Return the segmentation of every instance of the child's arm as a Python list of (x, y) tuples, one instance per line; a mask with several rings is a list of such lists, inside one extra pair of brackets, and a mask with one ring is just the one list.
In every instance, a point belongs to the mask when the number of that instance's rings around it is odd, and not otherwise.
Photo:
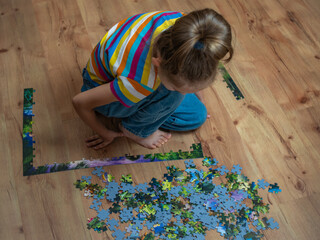
[(123, 136), (123, 133), (118, 133), (110, 130), (105, 127), (97, 118), (95, 113), (93, 109), (99, 106), (105, 105), (118, 100), (111, 91), (110, 87), (110, 83), (107, 83), (84, 92), (80, 93), (73, 98), (72, 102), (74, 107), (81, 119), (95, 131), (102, 139), (96, 138), (96, 141), (92, 142), (90, 146), (95, 146), (95, 149), (103, 148), (113, 141), (115, 137)]

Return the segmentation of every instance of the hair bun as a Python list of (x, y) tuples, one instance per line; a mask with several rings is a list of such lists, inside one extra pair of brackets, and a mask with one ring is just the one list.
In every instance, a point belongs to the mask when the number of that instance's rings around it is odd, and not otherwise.
[(195, 45), (193, 47), (198, 50), (200, 50), (204, 49), (205, 46), (203, 42), (201, 41), (197, 41)]
[(161, 68), (169, 74), (174, 76), (179, 74), (179, 79), (188, 79), (189, 82), (195, 82), (208, 81), (208, 79), (213, 79), (216, 73), (217, 67), (220, 59), (224, 58), (227, 53), (229, 53), (229, 58), (225, 61), (229, 61), (232, 57), (233, 53), (233, 49), (231, 45), (232, 36), (231, 35), (231, 28), (227, 21), (222, 16), (212, 9), (204, 9), (192, 12), (176, 20), (175, 24), (161, 34), (155, 45), (162, 59), (161, 64)]

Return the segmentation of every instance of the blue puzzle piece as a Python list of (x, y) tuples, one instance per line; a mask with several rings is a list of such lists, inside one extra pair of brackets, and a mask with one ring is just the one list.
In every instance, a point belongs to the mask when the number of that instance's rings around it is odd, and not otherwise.
[(235, 173), (239, 175), (241, 174), (241, 171), (242, 169), (239, 164), (237, 165), (233, 165), (233, 169), (230, 171), (233, 173)]
[(122, 182), (120, 186), (123, 191), (127, 191), (132, 194), (136, 192), (134, 191), (136, 191), (134, 186), (131, 185), (133, 184), (125, 183)]
[(154, 222), (148, 221), (145, 223), (145, 225), (147, 228), (147, 229), (151, 230), (155, 224)]
[(146, 183), (141, 184), (137, 185), (134, 187), (139, 193), (139, 191), (146, 192), (146, 191), (149, 187), (150, 186)]
[(160, 210), (156, 212), (155, 217), (155, 223), (162, 224), (160, 223), (164, 223), (166, 225), (168, 224), (172, 217), (171, 213), (167, 211), (162, 211)]
[(82, 180), (86, 181), (88, 184), (91, 184), (91, 181), (92, 177), (90, 176), (86, 177), (88, 176), (82, 176)]
[(219, 195), (219, 196), (221, 195), (223, 196), (228, 194), (228, 192), (226, 188), (221, 186), (222, 185), (218, 185), (213, 189), (213, 193), (215, 193)]
[(96, 167), (94, 171), (92, 171), (93, 176), (94, 175), (98, 175), (96, 176), (101, 177), (102, 175), (103, 172), (104, 174), (104, 169), (103, 171), (102, 167)]
[(120, 217), (122, 222), (128, 222), (132, 217), (132, 211), (130, 209), (126, 208), (124, 208), (120, 213)]
[(196, 166), (193, 161), (194, 160), (187, 160), (185, 161), (184, 161), (186, 168), (195, 168)]
[(103, 221), (105, 221), (105, 219), (109, 218), (110, 213), (109, 212), (108, 210), (101, 209), (103, 210), (99, 211), (98, 215), (96, 216)]
[(268, 227), (272, 229), (276, 229), (275, 228), (279, 229), (279, 224), (275, 221), (274, 220), (272, 217), (266, 222), (268, 223)]
[(182, 191), (182, 187), (180, 186), (175, 186), (177, 187), (172, 187), (170, 191), (167, 193), (173, 195), (173, 196), (178, 197), (180, 196), (179, 192)]
[(122, 231), (119, 229), (118, 229), (112, 234), (113, 238), (114, 236), (116, 240), (123, 240), (125, 237), (126, 232)]
[(228, 211), (231, 211), (235, 209), (236, 207), (236, 202), (232, 199), (231, 199), (228, 197), (226, 197), (223, 202), (223, 208)]
[(229, 171), (224, 164), (223, 166), (220, 166), (222, 167), (215, 169), (218, 171), (219, 171), (222, 176), (226, 173), (230, 172)]
[(110, 182), (107, 186), (106, 199), (112, 202), (114, 201), (117, 195), (119, 190), (120, 190), (120, 187), (118, 183), (114, 181)]
[(131, 240), (133, 240), (140, 239), (139, 234), (140, 233), (139, 230), (132, 230), (131, 235), (126, 239)]
[(261, 190), (261, 188), (264, 189), (270, 185), (270, 184), (263, 179), (259, 180), (258, 181), (258, 185)]
[(144, 220), (134, 219), (133, 221), (137, 227), (138, 229), (142, 230), (144, 225)]
[(192, 198), (190, 198), (190, 203), (197, 205), (201, 205), (205, 203), (205, 201), (201, 198), (200, 194), (194, 194)]
[(94, 204), (90, 206), (90, 209), (96, 209), (94, 210), (99, 211), (99, 209), (102, 204), (101, 202), (97, 200), (93, 200), (92, 204), (93, 203)]
[(110, 227), (108, 228), (112, 231), (116, 231), (113, 229), (117, 229), (114, 227), (119, 227), (119, 221), (113, 218), (106, 222), (106, 224)]

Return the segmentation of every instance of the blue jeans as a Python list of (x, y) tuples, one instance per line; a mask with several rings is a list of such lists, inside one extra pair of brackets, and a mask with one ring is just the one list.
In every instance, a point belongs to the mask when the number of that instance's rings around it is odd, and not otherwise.
[[(207, 113), (206, 107), (204, 105), (193, 93), (184, 95), (176, 91), (171, 91), (165, 88), (161, 83), (160, 86), (151, 94), (129, 108), (122, 105), (119, 101), (98, 107), (94, 109), (96, 111), (107, 117), (113, 117), (121, 119), (123, 127), (133, 134), (143, 138), (147, 137), (160, 128), (177, 131), (185, 131), (197, 129), (199, 127), (206, 121)], [(85, 67), (82, 74), (83, 78), (83, 85), (81, 89), (82, 92), (98, 86), (99, 84), (91, 80), (91, 79)]]

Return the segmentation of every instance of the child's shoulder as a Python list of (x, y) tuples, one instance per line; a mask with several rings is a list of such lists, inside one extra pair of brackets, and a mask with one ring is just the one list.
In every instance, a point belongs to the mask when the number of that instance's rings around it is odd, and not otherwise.
[(144, 21), (148, 20), (153, 21), (158, 21), (161, 19), (167, 19), (165, 20), (175, 19), (179, 18), (185, 15), (183, 12), (175, 11), (151, 11), (153, 12), (148, 12), (140, 13), (133, 15), (119, 22), (123, 23), (127, 23), (130, 21)]

